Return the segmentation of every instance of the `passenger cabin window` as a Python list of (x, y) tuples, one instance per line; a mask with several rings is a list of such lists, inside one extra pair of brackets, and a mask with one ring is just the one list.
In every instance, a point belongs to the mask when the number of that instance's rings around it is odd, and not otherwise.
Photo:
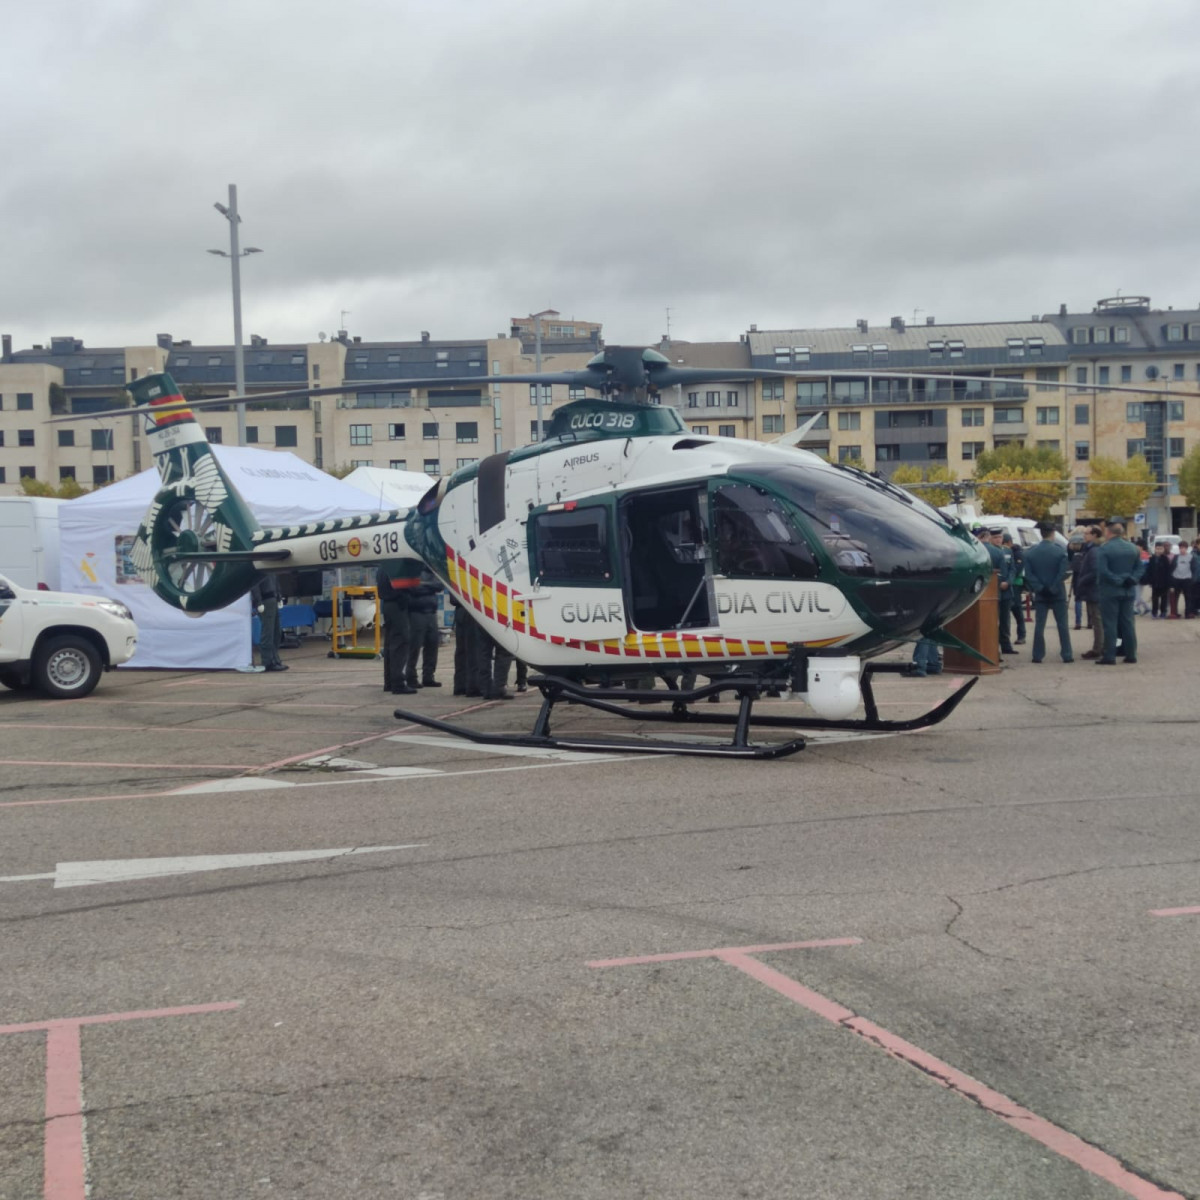
[(608, 585), (613, 579), (610, 554), (607, 511), (602, 506), (568, 511), (544, 513), (534, 518), (535, 573), (539, 581), (549, 583), (557, 582), (584, 585)]
[(818, 575), (818, 567), (812, 551), (779, 502), (763, 489), (747, 484), (728, 484), (716, 488), (712, 495), (712, 519), (715, 572), (730, 577), (812, 579)]

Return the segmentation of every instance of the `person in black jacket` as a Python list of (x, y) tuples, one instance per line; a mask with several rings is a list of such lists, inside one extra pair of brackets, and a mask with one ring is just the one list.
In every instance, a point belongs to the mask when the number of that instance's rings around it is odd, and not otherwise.
[(278, 587), (273, 574), (262, 574), (251, 590), (251, 600), (260, 618), (260, 636), (259, 641), (261, 665), (265, 671), (275, 672), (288, 670), (288, 666), (282, 663), (279, 654), (281, 639), (281, 629), (279, 619)]
[(1086, 603), (1089, 623), (1093, 633), (1093, 648), (1080, 656), (1087, 659), (1100, 659), (1104, 652), (1104, 634), (1099, 609), (1099, 598), (1097, 588), (1097, 570), (1095, 554), (1104, 537), (1100, 526), (1093, 526), (1086, 531), (1084, 549), (1076, 560), (1074, 584), (1075, 595)]
[[(441, 687), (435, 676), (438, 658), (439, 637), (437, 625), (438, 601), (443, 587), (429, 569), (422, 569), (419, 584), (409, 591), (409, 611), (410, 637), (406, 676), (408, 687)], [(418, 678), (418, 660), (423, 658), (422, 669)]]
[(1168, 598), (1171, 586), (1171, 575), (1172, 563), (1166, 543), (1157, 543), (1147, 566), (1146, 577), (1151, 589), (1152, 607), (1152, 619), (1166, 618), (1168, 614)]

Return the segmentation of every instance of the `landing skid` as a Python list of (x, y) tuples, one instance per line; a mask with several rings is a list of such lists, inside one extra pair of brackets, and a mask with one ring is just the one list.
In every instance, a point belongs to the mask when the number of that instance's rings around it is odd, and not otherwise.
[[(732, 674), (691, 690), (660, 691), (590, 687), (556, 676), (531, 676), (529, 681), (540, 689), (543, 699), (531, 733), (524, 735), (481, 732), (425, 715), (397, 708), (394, 717), (486, 745), (521, 746), (595, 752), (676, 754), (746, 759), (768, 759), (786, 757), (805, 748), (806, 740), (801, 736), (781, 743), (752, 744), (748, 737), (751, 724), (771, 728), (876, 732), (906, 732), (935, 725), (950, 715), (978, 680), (971, 679), (940, 704), (920, 716), (906, 720), (884, 720), (879, 715), (871, 681), (875, 673), (907, 674), (908, 665), (896, 663), (867, 664), (860, 679), (866, 717), (840, 720), (779, 715), (754, 715), (753, 703), (767, 690), (778, 691), (780, 678)], [(731, 741), (724, 743), (679, 742), (665, 739), (593, 738), (551, 735), (550, 719), (555, 703), (577, 704), (632, 720), (732, 727)], [(700, 712), (689, 707), (690, 703), (733, 691), (739, 700), (738, 713)], [(671, 711), (646, 711), (643, 706), (669, 704)]]

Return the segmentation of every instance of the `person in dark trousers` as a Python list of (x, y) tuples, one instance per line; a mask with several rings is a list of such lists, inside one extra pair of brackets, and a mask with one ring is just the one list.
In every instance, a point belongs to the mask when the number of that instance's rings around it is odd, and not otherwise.
[(1191, 612), (1193, 616), (1200, 614), (1200, 536), (1194, 541), (1191, 567), (1192, 571), (1192, 583)]
[(1097, 575), (1096, 553), (1103, 539), (1103, 533), (1099, 526), (1090, 526), (1086, 532), (1084, 548), (1076, 561), (1074, 584), (1075, 595), (1084, 601), (1087, 609), (1088, 621), (1093, 633), (1093, 644), (1091, 649), (1083, 653), (1081, 658), (1098, 660), (1104, 655), (1105, 635), (1100, 615)]
[[(405, 678), (408, 687), (441, 687), (435, 676), (438, 658), (439, 639), (437, 623), (438, 613), (438, 602), (443, 586), (427, 568), (423, 568), (417, 586), (409, 591), (410, 644)], [(421, 670), (418, 676), (418, 663), (421, 659)]]
[(415, 694), (417, 690), (406, 682), (410, 647), (410, 627), (409, 594), (419, 583), (419, 577), (403, 574), (399, 560), (389, 560), (378, 567), (376, 574), (376, 585), (379, 594), (384, 625), (384, 690), (394, 694)]
[(1141, 559), (1137, 548), (1124, 537), (1125, 529), (1123, 522), (1114, 519), (1107, 524), (1104, 543), (1095, 552), (1097, 580), (1101, 619), (1104, 629), (1104, 654), (1096, 661), (1102, 665), (1115, 665), (1118, 640), (1126, 663), (1137, 663), (1137, 643), (1134, 618), (1134, 602), (1142, 571)]
[(259, 644), (261, 665), (265, 671), (285, 671), (289, 669), (281, 660), (279, 654), (281, 631), (279, 620), (278, 586), (273, 575), (263, 574), (251, 589), (252, 603), (260, 618), (260, 633)]
[(482, 696), (481, 690), (474, 686), (475, 640), (479, 631), (478, 626), (465, 607), (456, 598), (450, 597), (453, 610), (454, 660), (453, 695), (472, 696)]
[(1042, 538), (1041, 543), (1030, 548), (1024, 555), (1025, 578), (1032, 596), (1034, 613), (1034, 633), (1032, 649), (1032, 663), (1041, 663), (1045, 656), (1045, 627), (1048, 614), (1053, 611), (1060, 643), (1060, 655), (1064, 663), (1074, 662), (1074, 656), (1071, 644), (1066, 589), (1065, 584), (1068, 568), (1066, 551), (1056, 543), (1054, 525), (1048, 521), (1038, 525)]
[(1147, 566), (1146, 575), (1151, 591), (1151, 611), (1152, 619), (1162, 619), (1168, 616), (1168, 598), (1171, 586), (1171, 575), (1172, 561), (1165, 543), (1157, 543)]
[(514, 657), (501, 647), (481, 625), (476, 622), (476, 632), (473, 640), (475, 655), (473, 680), (468, 689), (468, 695), (477, 688), (483, 698), (491, 700), (504, 700), (513, 699), (515, 695), (507, 690), (508, 676)]
[(1182, 615), (1187, 618), (1195, 615), (1192, 609), (1192, 549), (1189, 543), (1181, 542), (1177, 553), (1171, 560), (1171, 592), (1169, 600), (1169, 618), (1174, 619), (1180, 618), (1180, 601), (1182, 601), (1184, 611)]
[(1013, 576), (1010, 597), (1011, 608), (1016, 634), (1014, 645), (1023, 645), (1026, 641), (1026, 625), (1024, 603), (1025, 580), (1024, 575), (1024, 548), (1014, 540), (1011, 534), (1006, 532), (1002, 537), (1002, 550), (1012, 553)]

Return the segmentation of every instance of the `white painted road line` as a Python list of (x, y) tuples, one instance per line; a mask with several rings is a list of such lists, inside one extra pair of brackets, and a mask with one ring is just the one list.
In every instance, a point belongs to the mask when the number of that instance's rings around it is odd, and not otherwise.
[(563, 750), (547, 747), (520, 746), (478, 743), (446, 736), (413, 734), (390, 735), (386, 740), (398, 743), (446, 749), (473, 751), (490, 755), (520, 757), (570, 762), (593, 761), (614, 761), (632, 757), (627, 755)]
[(59, 863), (53, 873), (0, 877), (0, 883), (53, 879), (55, 888), (87, 886), (237, 868), (245, 868), (322, 860), (359, 855), (420, 848), (428, 844), (399, 845), (203, 856), (88, 861)]

